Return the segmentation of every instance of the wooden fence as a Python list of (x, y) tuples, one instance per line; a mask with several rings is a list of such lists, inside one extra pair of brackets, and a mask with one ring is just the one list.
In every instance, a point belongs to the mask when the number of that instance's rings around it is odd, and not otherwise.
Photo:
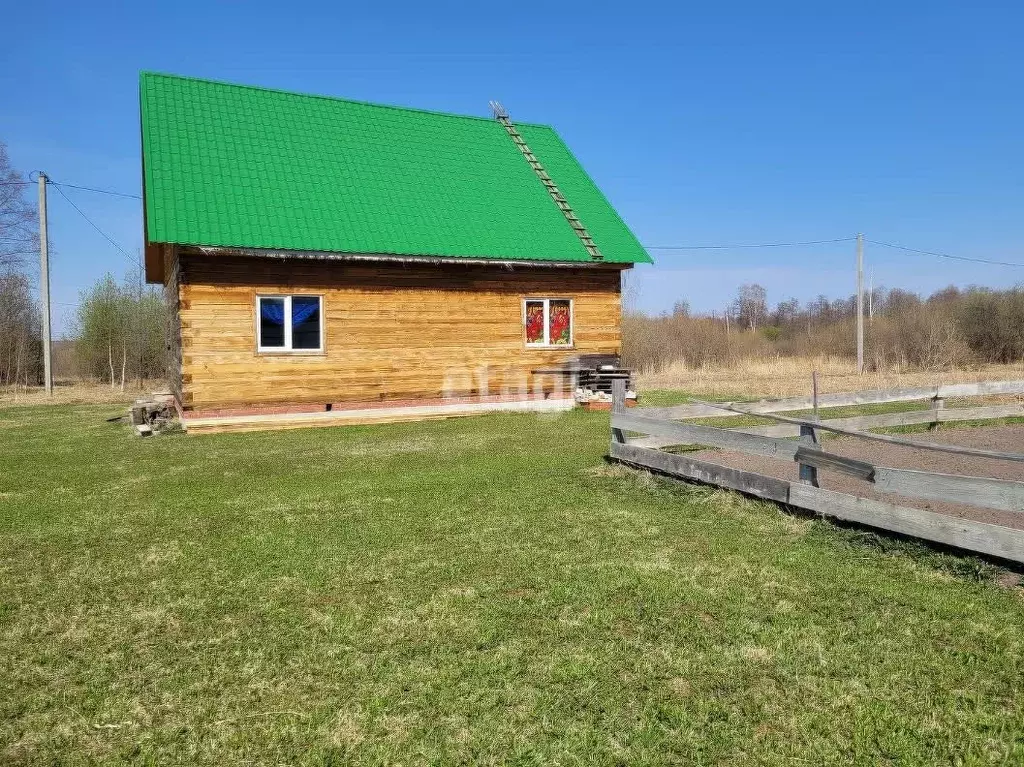
[[(1020, 404), (983, 407), (945, 409), (945, 398), (1024, 393), (1024, 380), (913, 389), (879, 390), (821, 396), (817, 402), (804, 398), (746, 403), (700, 403), (668, 408), (626, 409), (622, 381), (613, 387), (610, 458), (675, 477), (720, 486), (801, 509), (974, 552), (1024, 563), (1024, 531), (819, 488), (818, 469), (837, 471), (870, 483), (876, 492), (906, 497), (961, 503), (976, 507), (1024, 514), (1024, 482), (892, 468), (840, 456), (821, 448), (819, 430), (926, 450), (998, 460), (1024, 462), (1024, 454), (914, 441), (894, 436), (867, 432), (863, 429), (910, 424), (989, 419), (1024, 414)], [(659, 450), (670, 445), (698, 445), (792, 461), (798, 478), (790, 481), (713, 463), (704, 458)], [(933, 405), (927, 410), (833, 419), (824, 421), (778, 415), (790, 410), (931, 399)], [(673, 419), (726, 417), (740, 414), (755, 415), (777, 422), (767, 427), (724, 428), (681, 422)], [(642, 434), (647, 437), (627, 439), (627, 432)]]

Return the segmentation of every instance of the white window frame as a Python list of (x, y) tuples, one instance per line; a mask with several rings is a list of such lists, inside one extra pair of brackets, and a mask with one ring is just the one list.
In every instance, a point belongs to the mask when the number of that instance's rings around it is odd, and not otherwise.
[[(574, 299), (566, 297), (525, 297), (522, 302), (522, 323), (524, 344), (528, 348), (573, 349), (575, 344), (574, 309)], [(570, 318), (569, 335), (569, 344), (554, 344), (550, 342), (550, 303), (568, 301)], [(531, 342), (526, 339), (527, 303), (543, 303), (544, 321), (544, 342)]]
[[(277, 353), (298, 355), (305, 354), (322, 354), (324, 350), (324, 344), (326, 320), (324, 309), (324, 298), (323, 294), (305, 293), (294, 294), (258, 294), (256, 298), (255, 313), (257, 349), (259, 353), (273, 354)], [(317, 348), (292, 348), (292, 301), (293, 297), (304, 298), (315, 298), (319, 302), (320, 332), (319, 344)], [(262, 346), (261, 301), (265, 299), (282, 299), (284, 303), (284, 346)]]

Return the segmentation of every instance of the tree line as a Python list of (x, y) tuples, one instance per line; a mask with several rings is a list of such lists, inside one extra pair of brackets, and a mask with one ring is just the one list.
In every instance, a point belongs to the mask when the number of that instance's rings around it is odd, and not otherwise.
[[(770, 306), (764, 287), (754, 283), (741, 286), (729, 308), (722, 313), (692, 314), (686, 301), (677, 302), (672, 311), (656, 316), (627, 311), (623, 325), (623, 350), (626, 363), (638, 368), (654, 369), (680, 361), (693, 366), (730, 363), (743, 358), (775, 355), (856, 357), (857, 295), (832, 300), (823, 295), (804, 303), (792, 297)], [(974, 286), (963, 289), (951, 286), (926, 296), (900, 289), (877, 288), (864, 296), (866, 364), (875, 368), (890, 367), (940, 369), (985, 362), (1004, 363), (1024, 361), (1024, 286), (998, 290)]]
[(38, 255), (38, 227), (36, 213), (27, 193), (29, 188), (28, 179), (11, 167), (6, 145), (0, 142), (0, 385), (34, 385), (41, 379), (42, 369), (41, 315), (33, 294), (32, 278), (28, 270), (33, 255)]
[(110, 386), (124, 390), (128, 382), (135, 381), (140, 389), (147, 378), (163, 378), (165, 369), (165, 346), (166, 308), (161, 293), (144, 285), (141, 273), (131, 271), (120, 284), (109, 273), (82, 294), (72, 332), (79, 375), (108, 381)]
[[(110, 386), (124, 389), (132, 382), (141, 387), (146, 379), (162, 379), (165, 371), (164, 355), (166, 324), (166, 308), (160, 292), (144, 284), (141, 264), (119, 280), (108, 274), (83, 292), (67, 332), (73, 348), (68, 367), (54, 369), (55, 378), (91, 378), (108, 382)], [(0, 386), (37, 386), (43, 382), (43, 347), (37, 271), (39, 248), (38, 212), (33, 197), (35, 188), (26, 175), (12, 168), (6, 146), (0, 141)]]

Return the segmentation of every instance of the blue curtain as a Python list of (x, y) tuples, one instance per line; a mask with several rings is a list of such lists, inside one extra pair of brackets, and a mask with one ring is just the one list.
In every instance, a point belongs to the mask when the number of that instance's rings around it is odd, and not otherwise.
[[(300, 324), (308, 319), (319, 310), (319, 300), (315, 298), (303, 299), (295, 298), (292, 303), (292, 322), (294, 326)], [(260, 302), (262, 318), (278, 325), (283, 324), (284, 318), (284, 302), (280, 300), (269, 300), (265, 299)]]
[(315, 298), (293, 298), (292, 303), (292, 321), (293, 327), (299, 325), (308, 319), (319, 310), (319, 299)]
[(283, 300), (272, 300), (262, 299), (260, 303), (261, 318), (277, 325), (283, 325), (284, 319), (284, 304)]

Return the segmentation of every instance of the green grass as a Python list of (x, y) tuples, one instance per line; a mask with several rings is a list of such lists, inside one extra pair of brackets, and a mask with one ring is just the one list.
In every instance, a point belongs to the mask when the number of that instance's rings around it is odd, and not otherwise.
[(666, 407), (690, 403), (694, 400), (698, 400), (710, 402), (728, 402), (757, 401), (757, 398), (748, 398), (733, 396), (707, 396), (680, 389), (660, 389), (656, 390), (643, 390), (638, 404), (643, 407)]
[(990, 580), (995, 569), (979, 562), (784, 514), (774, 506), (605, 465), (607, 413), (575, 413), (558, 418), (511, 415), (428, 423), (215, 436), (131, 438), (125, 425), (104, 423), (109, 407), (0, 409), (0, 764), (289, 764), (390, 763), (637, 764), (1018, 763), (1024, 760), (1024, 599)]
[[(930, 409), (931, 405), (928, 401), (879, 403), (825, 408), (819, 408), (819, 417), (823, 419), (913, 411)], [(657, 390), (643, 394), (642, 407), (666, 407), (691, 403), (696, 399), (708, 402), (755, 402), (753, 398), (702, 398), (681, 390)], [(755, 416), (738, 415), (733, 417), (722, 417), (687, 419), (690, 423), (710, 425), (726, 428), (769, 425), (777, 422), (766, 418)], [(813, 415), (813, 409), (780, 412), (777, 414), (791, 417), (803, 417)]]
[(871, 429), (874, 431), (891, 434), (904, 434), (925, 432), (934, 430), (974, 428), (979, 427), (988, 427), (1024, 424), (1024, 417), (1012, 416), (1000, 418), (981, 420), (958, 421), (939, 424), (934, 428), (929, 424), (915, 424), (900, 426), (887, 427), (883, 429)]

